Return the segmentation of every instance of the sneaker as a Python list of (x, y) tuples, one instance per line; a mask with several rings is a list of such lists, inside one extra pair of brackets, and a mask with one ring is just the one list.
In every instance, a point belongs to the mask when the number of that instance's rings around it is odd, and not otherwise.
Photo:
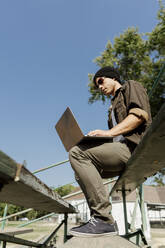
[(99, 236), (97, 237), (103, 236), (116, 235), (117, 233), (117, 229), (115, 223), (113, 224), (108, 223), (98, 218), (96, 218), (92, 217), (86, 224), (80, 225), (82, 226), (72, 228), (69, 232), (71, 235), (81, 237), (94, 237)]

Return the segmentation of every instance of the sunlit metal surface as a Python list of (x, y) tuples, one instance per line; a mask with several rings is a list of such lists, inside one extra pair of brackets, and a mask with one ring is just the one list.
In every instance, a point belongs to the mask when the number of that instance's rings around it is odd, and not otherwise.
[(159, 112), (153, 121), (153, 122), (145, 135), (132, 156), (131, 157), (128, 162), (125, 170), (116, 183), (112, 189), (111, 194), (115, 195), (120, 194), (123, 189), (126, 190), (126, 194), (130, 193), (138, 186), (146, 180), (146, 179), (162, 169), (165, 168), (165, 105), (164, 103)]

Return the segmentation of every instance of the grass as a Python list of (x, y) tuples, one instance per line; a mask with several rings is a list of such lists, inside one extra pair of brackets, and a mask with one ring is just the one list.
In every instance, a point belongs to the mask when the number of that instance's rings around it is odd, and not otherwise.
[[(39, 221), (35, 223), (31, 223), (31, 224), (27, 226), (22, 228), (23, 229), (33, 229), (33, 232), (28, 233), (24, 234), (17, 235), (16, 237), (23, 239), (30, 240), (30, 241), (34, 241), (38, 242), (41, 239), (47, 236), (52, 232), (53, 232), (58, 225), (59, 224), (48, 222)], [(8, 221), (5, 227), (4, 231), (11, 230), (16, 228), (21, 224), (26, 223), (23, 221)], [(19, 245), (9, 243), (8, 242), (7, 247), (14, 247)], [(21, 227), (20, 228), (21, 230)]]

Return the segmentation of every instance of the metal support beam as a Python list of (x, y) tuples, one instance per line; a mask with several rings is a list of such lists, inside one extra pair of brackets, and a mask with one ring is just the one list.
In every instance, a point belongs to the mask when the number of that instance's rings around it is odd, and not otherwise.
[(61, 162), (59, 162), (57, 163), (44, 168), (39, 169), (31, 173), (35, 174), (48, 169), (58, 166), (65, 163), (69, 162), (69, 160), (65, 160)]
[(47, 245), (52, 239), (60, 228), (63, 224), (64, 223), (64, 219), (59, 225), (50, 235), (43, 243), (43, 245)]
[(144, 234), (145, 237), (145, 233), (147, 229), (147, 223), (145, 210), (144, 199), (144, 195), (143, 184), (141, 184), (139, 188), (139, 201), (140, 199), (139, 204), (141, 212), (142, 224), (142, 230)]
[(20, 227), (24, 227), (32, 223), (45, 219), (54, 215), (56, 214), (54, 213), (52, 213), (41, 217), (27, 222), (18, 226), (18, 229)]
[(159, 81), (161, 78), (164, 72), (165, 68), (165, 63), (164, 63), (161, 68), (157, 77), (155, 80), (151, 90), (150, 91), (148, 95), (150, 99), (153, 94), (153, 90), (154, 91), (156, 87), (159, 82)]
[(133, 212), (131, 221), (130, 230), (134, 232), (136, 229), (135, 224), (136, 220), (137, 210), (139, 199), (139, 193), (137, 189), (136, 190), (136, 199)]
[(6, 248), (7, 242), (5, 240), (2, 244), (2, 248)]
[(126, 235), (129, 233), (128, 228), (128, 223), (127, 214), (126, 199), (126, 193), (124, 189), (122, 190), (123, 204), (124, 215), (125, 227), (125, 231)]
[(68, 221), (68, 215), (66, 212), (64, 215), (64, 244), (67, 240), (67, 235)]
[[(135, 232), (129, 232), (129, 224), (127, 218), (126, 198), (126, 192), (124, 189), (122, 190), (123, 204), (124, 215), (125, 225), (125, 232), (126, 234), (122, 236), (130, 240), (135, 237), (137, 238), (133, 241), (137, 244), (135, 245), (140, 245), (142, 242), (144, 245), (148, 245), (147, 241), (144, 234), (147, 228), (146, 223), (146, 218), (144, 204), (144, 199), (143, 190), (142, 183), (139, 188), (138, 190), (137, 188), (137, 192), (135, 205), (133, 213), (130, 229)], [(141, 213), (142, 223), (142, 229), (139, 229), (135, 231), (135, 221), (137, 206), (139, 202), (139, 204)], [(150, 247), (148, 246), (147, 246), (148, 248)]]
[(6, 220), (4, 218), (6, 217), (8, 208), (8, 205), (6, 203), (3, 216), (2, 226), (1, 224), (1, 230), (4, 230), (6, 222)]
[(42, 248), (47, 248), (49, 247), (38, 243), (26, 240), (14, 237), (6, 234), (1, 234), (0, 232), (0, 240), (3, 241), (4, 241), (3, 244), (4, 247), (6, 242), (18, 244), (26, 246), (35, 247), (41, 247), (42, 245)]
[(32, 208), (30, 208), (16, 213), (14, 214), (12, 214), (2, 218), (0, 218), (0, 222), (1, 222), (10, 218), (20, 215), (24, 213), (26, 213), (32, 210)]
[(112, 186), (111, 185), (112, 180), (108, 180), (109, 184), (108, 185), (109, 197), (109, 201), (112, 206), (112, 197), (110, 193), (111, 193)]

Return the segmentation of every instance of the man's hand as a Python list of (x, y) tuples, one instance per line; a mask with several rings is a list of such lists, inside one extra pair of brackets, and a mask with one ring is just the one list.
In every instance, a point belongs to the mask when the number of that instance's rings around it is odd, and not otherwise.
[(92, 131), (91, 131), (86, 135), (91, 136), (104, 136), (111, 137), (112, 136), (110, 132), (110, 130), (94, 130)]
[(103, 136), (114, 137), (123, 134), (125, 134), (133, 130), (138, 127), (138, 126), (144, 122), (144, 119), (136, 116), (132, 114), (129, 114), (122, 122), (118, 124), (114, 127), (109, 130), (94, 130), (89, 132), (88, 135), (91, 136)]

